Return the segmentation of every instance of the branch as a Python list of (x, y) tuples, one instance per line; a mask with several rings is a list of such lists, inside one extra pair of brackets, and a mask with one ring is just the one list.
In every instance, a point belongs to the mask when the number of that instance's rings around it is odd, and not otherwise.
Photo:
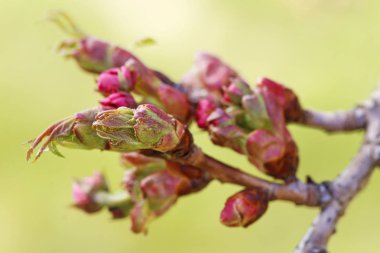
[(303, 116), (298, 120), (293, 123), (295, 123), (312, 127), (324, 130), (328, 132), (349, 131), (364, 129), (366, 125), (367, 121), (365, 113), (365, 108), (359, 106), (351, 110), (332, 112), (322, 112), (310, 110), (304, 110)]
[(196, 146), (192, 145), (190, 152), (185, 156), (178, 158), (179, 162), (185, 163), (197, 167), (206, 171), (214, 178), (224, 183), (231, 183), (246, 187), (254, 187), (259, 188), (270, 193), (272, 200), (283, 200), (292, 202), (299, 205), (314, 206), (321, 206), (331, 199), (331, 197), (324, 184), (304, 183), (298, 180), (292, 182), (287, 184), (279, 184), (262, 179), (249, 174), (228, 165), (205, 154)]
[(331, 183), (330, 189), (333, 198), (322, 210), (318, 217), (314, 221), (311, 227), (293, 253), (322, 253), (327, 252), (327, 246), (329, 238), (335, 233), (337, 223), (344, 213), (351, 201), (367, 183), (370, 176), (380, 157), (379, 151), (380, 137), (380, 97), (379, 90), (374, 92), (372, 103), (367, 103), (366, 112), (368, 123), (366, 136), (363, 144), (358, 153), (353, 159), (346, 169)]

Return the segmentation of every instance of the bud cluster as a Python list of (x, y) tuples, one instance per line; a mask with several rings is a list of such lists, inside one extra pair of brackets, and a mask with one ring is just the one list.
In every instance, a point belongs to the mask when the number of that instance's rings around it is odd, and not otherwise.
[[(296, 95), (291, 90), (276, 82), (266, 78), (257, 81), (257, 85), (254, 89), (232, 68), (213, 55), (202, 53), (197, 55), (195, 64), (179, 85), (173, 82), (163, 74), (148, 67), (129, 51), (89, 36), (83, 34), (66, 15), (60, 13), (58, 18), (67, 19), (73, 38), (62, 42), (59, 49), (62, 54), (75, 60), (83, 70), (97, 74), (97, 90), (103, 97), (98, 108), (90, 109), (76, 114), (52, 125), (33, 141), (27, 155), (28, 160), (36, 148), (42, 143), (35, 157), (36, 160), (47, 149), (60, 156), (57, 145), (74, 148), (108, 150), (121, 152), (121, 163), (126, 169), (122, 183), (123, 188), (121, 192), (111, 194), (102, 174), (96, 173), (92, 176), (73, 182), (73, 194), (74, 206), (88, 213), (94, 213), (106, 207), (115, 219), (130, 217), (133, 231), (137, 233), (146, 232), (149, 223), (169, 210), (180, 197), (204, 189), (212, 179), (207, 170), (216, 178), (222, 181), (235, 182), (226, 175), (220, 175), (220, 168), (214, 168), (206, 156), (194, 145), (191, 133), (186, 125), (194, 118), (199, 128), (207, 130), (210, 138), (214, 144), (230, 148), (239, 153), (247, 156), (248, 160), (261, 171), (277, 179), (283, 180), (288, 183), (295, 179), (298, 163), (298, 149), (287, 127), (288, 122), (298, 120), (304, 115)], [(221, 213), (220, 220), (226, 226), (247, 227), (261, 217), (265, 212), (271, 199), (271, 189), (250, 187), (243, 190), (228, 198)], [(140, 100), (136, 101), (133, 95), (137, 95)], [(239, 170), (230, 169), (234, 174)]]
[(229, 147), (238, 152), (246, 155), (251, 163), (255, 165), (258, 169), (271, 176), (288, 181), (294, 179), (298, 163), (298, 154), (297, 147), (286, 126), (287, 121), (299, 117), (302, 111), (297, 99), (293, 92), (282, 85), (265, 78), (259, 79), (256, 89), (251, 89), (249, 85), (230, 67), (214, 56), (203, 53), (197, 56), (195, 66), (183, 79), (183, 84), (187, 87), (192, 87), (193, 91), (201, 89), (206, 92), (193, 93), (193, 98), (197, 99), (195, 118), (199, 127), (208, 131), (211, 139), (217, 145)]
[(64, 55), (75, 59), (79, 66), (86, 71), (99, 74), (97, 81), (97, 91), (106, 97), (100, 102), (104, 110), (115, 109), (121, 106), (132, 107), (136, 106), (134, 99), (128, 93), (133, 92), (143, 97), (143, 103), (150, 102), (164, 109), (167, 113), (171, 114), (182, 122), (187, 122), (190, 117), (190, 104), (186, 95), (177, 88), (175, 84), (169, 82), (162, 74), (150, 69), (129, 51), (89, 36), (83, 36), (81, 37), (63, 41), (59, 48), (60, 52)]
[(121, 160), (126, 170), (122, 184), (124, 188), (124, 192), (113, 194), (109, 193), (108, 189), (103, 176), (99, 173), (95, 173), (93, 176), (78, 180), (73, 185), (73, 194), (74, 206), (88, 213), (93, 213), (99, 211), (104, 207), (108, 208), (113, 218), (118, 219), (130, 217), (132, 226), (131, 227), (132, 231), (136, 233), (147, 232), (147, 227), (151, 221), (167, 212), (175, 203), (179, 197), (185, 195), (201, 190), (207, 185), (210, 180), (208, 174), (195, 167), (180, 164), (153, 157), (149, 157), (137, 152), (122, 153)]

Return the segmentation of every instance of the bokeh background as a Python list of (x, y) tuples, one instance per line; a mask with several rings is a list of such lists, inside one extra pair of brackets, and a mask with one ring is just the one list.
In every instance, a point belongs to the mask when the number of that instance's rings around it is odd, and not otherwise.
[[(299, 94), (305, 106), (322, 110), (331, 110), (349, 108), (366, 98), (374, 88), (380, 76), (380, 2), (375, 0), (281, 0), (254, 1), (186, 0), (84, 0), (80, 1), (26, 0), (0, 0), (0, 141), (0, 252), (15, 253), (149, 252), (203, 253), (210, 252), (228, 253), (233, 252), (291, 252), (302, 237), (318, 211), (281, 202), (272, 202), (266, 215), (248, 229), (223, 227), (219, 222), (219, 213), (227, 197), (237, 191), (238, 187), (214, 182), (203, 192), (183, 198), (163, 217), (152, 223), (147, 236), (131, 234), (128, 220), (112, 221), (106, 211), (89, 216), (70, 207), (71, 199), (70, 187), (73, 178), (89, 175), (94, 169), (105, 172), (117, 190), (122, 173), (117, 154), (104, 152), (61, 149), (67, 159), (62, 159), (48, 153), (37, 163), (29, 164), (25, 161), (26, 141), (34, 137), (51, 123), (75, 112), (95, 105), (100, 98), (94, 91), (94, 77), (79, 70), (73, 61), (65, 61), (52, 50), (66, 35), (55, 26), (43, 21), (47, 11), (54, 9), (64, 9), (89, 33), (127, 47), (139, 38), (149, 36), (159, 42), (155, 46), (140, 48), (133, 51), (150, 66), (163, 71), (177, 81), (190, 67), (196, 50), (205, 50), (217, 54), (241, 72), (243, 76), (253, 84), (257, 77), (265, 75), (285, 83)], [(292, 125), (291, 129), (297, 139), (301, 154), (300, 178), (310, 175), (317, 181), (334, 178), (347, 164), (356, 151), (361, 141), (361, 133), (327, 135), (320, 131)], [(380, 219), (379, 174), (375, 173), (368, 187), (353, 201), (330, 244), (330, 252), (361, 253), (379, 252)], [(204, 133), (195, 130), (197, 142), (210, 154), (253, 173), (259, 174), (245, 159), (227, 150), (212, 146)]]

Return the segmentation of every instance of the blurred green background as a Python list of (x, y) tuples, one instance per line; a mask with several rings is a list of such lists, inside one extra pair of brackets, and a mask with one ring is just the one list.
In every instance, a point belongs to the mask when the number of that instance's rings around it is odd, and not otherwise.
[[(89, 216), (70, 207), (71, 199), (70, 187), (73, 178), (91, 174), (93, 170), (104, 171), (117, 189), (122, 172), (117, 154), (104, 152), (61, 149), (66, 160), (47, 153), (38, 163), (29, 164), (25, 161), (26, 141), (36, 136), (51, 123), (82, 109), (94, 106), (100, 98), (94, 91), (94, 77), (79, 70), (73, 62), (64, 60), (53, 51), (55, 45), (66, 36), (56, 27), (43, 21), (46, 11), (53, 9), (64, 9), (88, 32), (96, 36), (125, 46), (142, 37), (151, 36), (159, 42), (154, 46), (134, 50), (148, 65), (161, 70), (177, 81), (192, 63), (194, 52), (204, 50), (217, 54), (237, 69), (252, 83), (258, 76), (265, 75), (286, 83), (300, 95), (305, 106), (325, 110), (349, 108), (366, 98), (374, 88), (380, 76), (380, 2), (375, 0), (348, 1), (298, 0), (237, 1), (197, 0), (142, 0), (106, 1), (0, 0), (0, 104), (1, 108), (0, 121), (0, 253), (21, 253), (140, 252), (222, 253), (241, 252), (291, 252), (302, 237), (318, 211), (281, 202), (272, 202), (266, 215), (248, 229), (226, 228), (219, 223), (219, 213), (227, 197), (237, 191), (239, 187), (213, 182), (204, 192), (184, 198), (166, 215), (151, 224), (148, 236), (131, 234), (129, 220), (111, 221), (107, 212)], [(291, 129), (297, 139), (301, 155), (300, 178), (311, 175), (317, 180), (333, 179), (354, 155), (361, 140), (360, 133), (329, 135), (318, 131), (292, 125)], [(377, 172), (362, 195), (353, 201), (330, 244), (330, 252), (379, 252), (380, 218), (379, 176)], [(196, 140), (209, 153), (225, 161), (257, 174), (256, 170), (241, 157), (227, 150), (211, 146), (205, 134), (196, 129)]]

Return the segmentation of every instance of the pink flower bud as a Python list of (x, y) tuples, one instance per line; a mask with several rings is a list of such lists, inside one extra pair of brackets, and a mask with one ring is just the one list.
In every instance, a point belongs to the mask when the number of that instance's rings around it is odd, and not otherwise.
[(160, 158), (147, 156), (142, 154), (138, 152), (129, 152), (127, 153), (123, 153), (121, 156), (121, 162), (124, 167), (129, 168), (135, 168), (138, 170), (142, 170), (154, 167), (155, 168), (161, 169), (165, 168), (166, 164), (165, 160)]
[(228, 86), (224, 88), (224, 95), (223, 97), (226, 102), (233, 103), (239, 105), (242, 103), (242, 98), (244, 95), (248, 95), (252, 92), (248, 84), (242, 80), (238, 78), (235, 78)]
[(186, 122), (188, 119), (190, 115), (190, 104), (186, 95), (182, 92), (171, 86), (165, 84), (161, 84), (158, 91), (159, 99), (163, 106), (166, 112), (172, 115), (177, 119), (182, 122)]
[(248, 158), (259, 170), (273, 177), (285, 180), (286, 181), (293, 179), (297, 170), (298, 162), (298, 151), (296, 146), (289, 133), (286, 129), (283, 133), (285, 138), (283, 139), (266, 130), (260, 129), (254, 131), (248, 136), (247, 145)]
[(174, 196), (178, 196), (189, 190), (191, 187), (191, 183), (189, 179), (185, 176), (177, 171), (171, 170), (163, 170), (152, 174), (144, 178), (141, 182), (141, 188), (145, 197), (148, 198), (166, 198)]
[(137, 80), (137, 73), (132, 69), (128, 69), (128, 65), (117, 68), (113, 68), (103, 72), (100, 74), (97, 80), (98, 91), (105, 96), (107, 96), (113, 93), (120, 91), (129, 91), (133, 90)]
[(196, 65), (199, 69), (199, 73), (204, 84), (208, 89), (220, 89), (224, 86), (227, 86), (231, 79), (237, 76), (237, 73), (231, 68), (217, 57), (210, 54), (204, 53), (199, 53), (196, 57)]
[(61, 43), (59, 47), (59, 51), (65, 56), (69, 57), (73, 57), (77, 62), (80, 67), (85, 70), (94, 73), (100, 73), (108, 69), (115, 67), (120, 67), (124, 65), (128, 60), (132, 59), (140, 62), (133, 54), (126, 50), (116, 46), (112, 45), (107, 42), (97, 39), (93, 37), (83, 37), (79, 39), (72, 39), (66, 40)]
[[(274, 122), (284, 121), (283, 117), (288, 121), (293, 121), (302, 119), (304, 117), (304, 113), (296, 95), (292, 90), (287, 88), (281, 84), (267, 78), (262, 78), (258, 80), (258, 88), (264, 97), (267, 106), (268, 114), (270, 115)], [(278, 123), (276, 125), (284, 125)]]
[(103, 206), (94, 200), (94, 196), (97, 192), (102, 191), (107, 192), (108, 190), (105, 180), (102, 174), (97, 172), (93, 176), (84, 178), (73, 183), (73, 187), (72, 188), (73, 194), (74, 206), (88, 213), (98, 212)]
[(236, 226), (246, 227), (248, 226), (257, 220), (264, 214), (267, 209), (268, 205), (268, 194), (260, 189), (246, 189), (228, 198), (225, 204), (224, 208), (221, 213), (220, 219), (223, 224), (230, 227), (238, 227)]
[(133, 97), (133, 96), (128, 93), (124, 92), (116, 92), (118, 93), (113, 93), (107, 97), (101, 100), (100, 103), (102, 105), (102, 109), (105, 110), (116, 109), (120, 107), (122, 107), (135, 108), (137, 105)]
[(207, 129), (208, 123), (208, 121), (207, 120), (210, 115), (216, 108), (216, 103), (210, 98), (208, 99), (202, 99), (198, 102), (197, 107), (195, 113), (195, 117), (198, 127), (203, 129)]

